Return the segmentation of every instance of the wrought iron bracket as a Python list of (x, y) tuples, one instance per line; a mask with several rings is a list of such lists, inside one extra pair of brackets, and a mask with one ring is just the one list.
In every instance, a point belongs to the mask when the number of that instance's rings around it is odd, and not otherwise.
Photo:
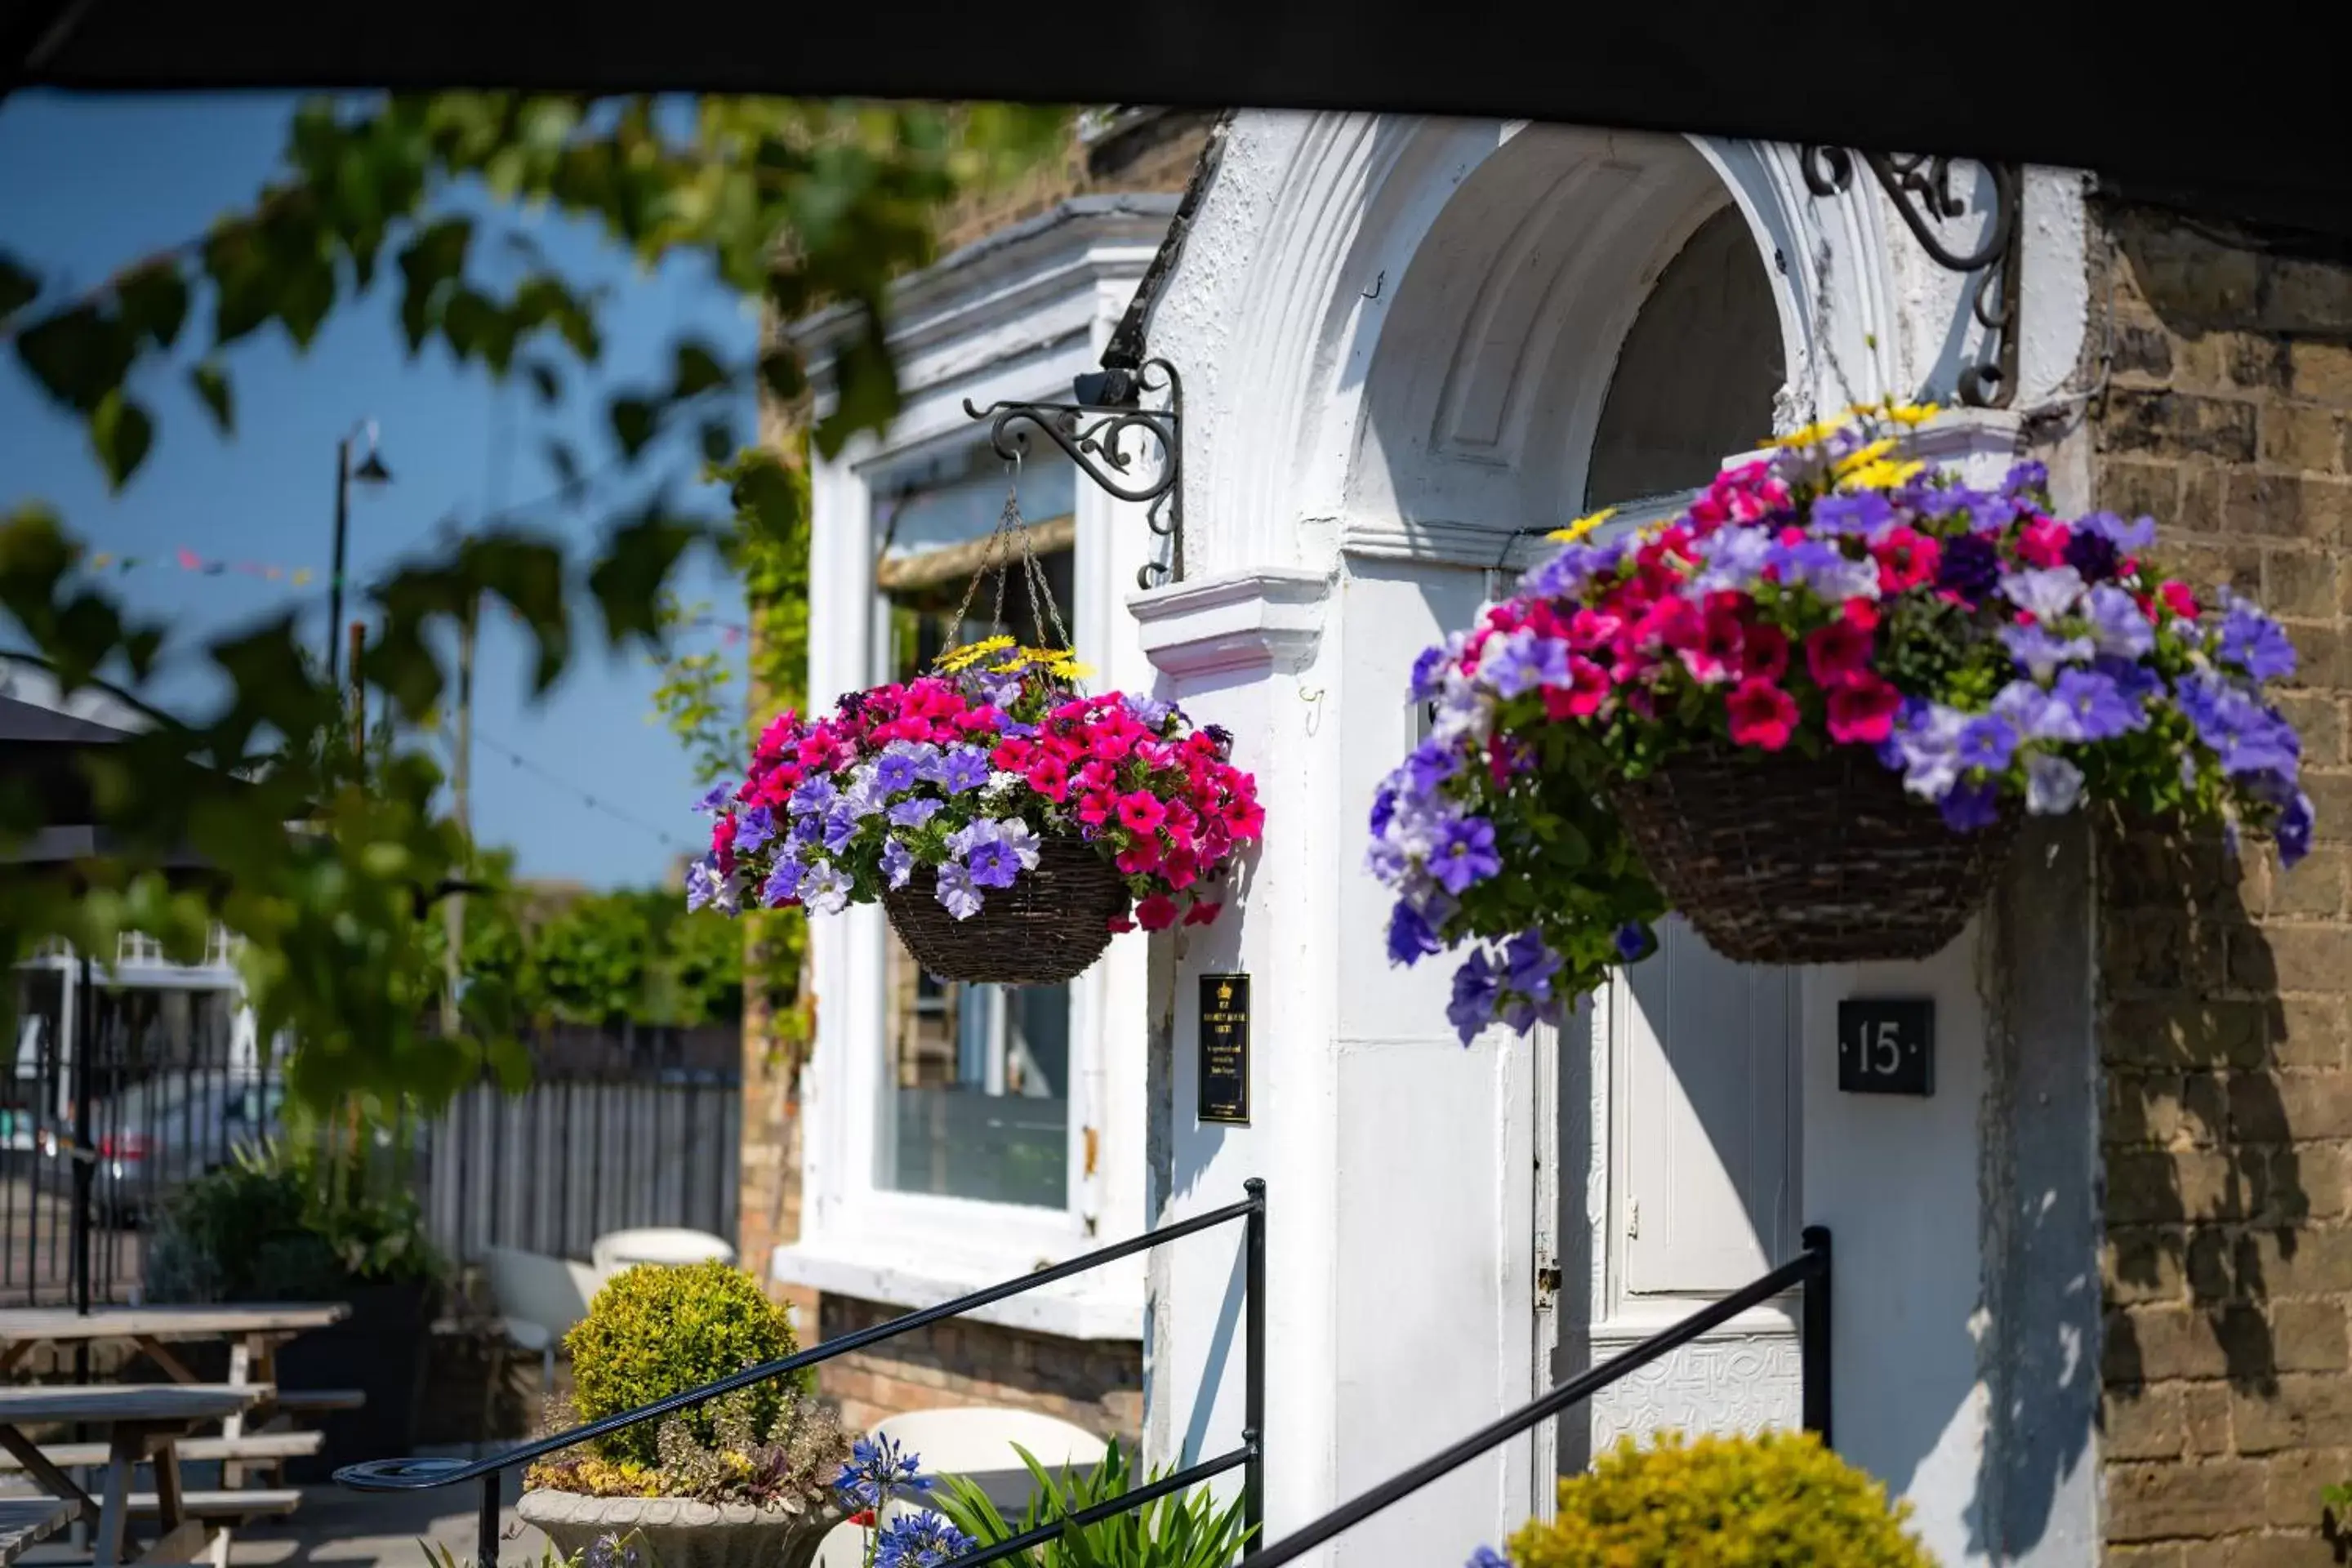
[[(1960, 274), (1978, 274), (1969, 309), (1987, 334), (1980, 356), (1960, 372), (1957, 393), (1963, 405), (1987, 408), (2008, 407), (2016, 394), (2022, 242), (2021, 168), (2011, 163), (1982, 163), (1991, 180), (1994, 204), (1991, 225), (1973, 249), (1958, 250), (1946, 242), (1938, 226), (1966, 214), (1967, 205), (1952, 190), (1952, 159), (1943, 155), (1863, 153), (1859, 154), (1919, 246), (1939, 267)], [(1807, 187), (1819, 198), (1843, 194), (1852, 185), (1856, 153), (1843, 147), (1807, 144), (1800, 152)]]
[[(1136, 574), (1139, 586), (1148, 589), (1183, 578), (1181, 440), (1182, 395), (1181, 376), (1168, 361), (1152, 357), (1133, 369), (1111, 368), (1077, 375), (1069, 403), (997, 402), (983, 409), (966, 399), (964, 410), (972, 420), (989, 420), (991, 447), (1009, 462), (1026, 454), (1031, 426), (1049, 438), (1100, 489), (1120, 500), (1147, 505), (1146, 522), (1155, 535), (1171, 541), (1168, 561), (1150, 561)], [(1134, 455), (1121, 448), (1129, 432), (1140, 432), (1157, 447), (1157, 474), (1142, 478)], [(1144, 394), (1166, 393), (1163, 406), (1144, 406)]]

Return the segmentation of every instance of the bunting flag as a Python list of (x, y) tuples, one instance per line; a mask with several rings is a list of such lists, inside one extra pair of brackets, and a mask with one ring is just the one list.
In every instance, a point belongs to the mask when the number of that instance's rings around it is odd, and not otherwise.
[(286, 582), (296, 587), (307, 586), (319, 575), (310, 567), (289, 567), (248, 561), (229, 561), (206, 558), (184, 546), (169, 556), (143, 556), (108, 552), (94, 552), (87, 559), (91, 570), (121, 573), (150, 567), (173, 566), (195, 575), (216, 576), (232, 574), (269, 582)]

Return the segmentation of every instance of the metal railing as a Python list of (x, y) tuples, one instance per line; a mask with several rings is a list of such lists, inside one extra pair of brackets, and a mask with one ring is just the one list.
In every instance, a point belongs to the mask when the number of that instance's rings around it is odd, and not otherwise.
[(1831, 1237), (1827, 1228), (1816, 1226), (1803, 1230), (1800, 1255), (1744, 1288), (1577, 1376), (1321, 1517), (1279, 1542), (1243, 1556), (1239, 1568), (1276, 1568), (1295, 1560), (1475, 1458), (1578, 1405), (1643, 1366), (1792, 1288), (1801, 1288), (1801, 1416), (1803, 1426), (1831, 1442)]
[(1245, 1366), (1244, 1429), (1240, 1447), (954, 1561), (962, 1568), (982, 1568), (1060, 1538), (1066, 1527), (1092, 1525), (1236, 1468), (1243, 1469), (1243, 1519), (1253, 1532), (1262, 1527), (1264, 1501), (1265, 1331), (1266, 1207), (1265, 1182), (1245, 1181), (1243, 1201), (1174, 1223), (1024, 1276), (854, 1332), (698, 1387), (478, 1459), (404, 1458), (371, 1461), (338, 1469), (335, 1479), (357, 1490), (383, 1492), (422, 1490), (480, 1480), (478, 1568), (497, 1568), (503, 1473), (555, 1452), (689, 1408), (740, 1388), (796, 1373), (887, 1340), (1230, 1223), (1243, 1223)]

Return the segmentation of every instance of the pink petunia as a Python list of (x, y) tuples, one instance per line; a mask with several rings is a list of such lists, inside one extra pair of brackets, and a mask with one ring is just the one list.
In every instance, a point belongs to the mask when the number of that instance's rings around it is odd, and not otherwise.
[(1197, 879), (1199, 866), (1197, 857), (1188, 850), (1172, 850), (1161, 858), (1160, 873), (1172, 889), (1181, 889), (1188, 888)]
[(1024, 778), (1034, 791), (1058, 804), (1066, 799), (1070, 789), (1069, 771), (1066, 763), (1057, 757), (1046, 756), (1036, 759), (1025, 772)]
[(1137, 929), (1135, 921), (1125, 914), (1109, 919), (1107, 922), (1107, 929), (1114, 933), (1124, 933)]
[(1679, 650), (1681, 660), (1695, 679), (1706, 685), (1720, 684), (1732, 679), (1740, 658), (1743, 629), (1737, 615), (1727, 609), (1709, 609), (1703, 617), (1696, 642)]
[(2018, 555), (2031, 565), (2041, 568), (2053, 568), (2065, 563), (2065, 551), (2072, 535), (2066, 525), (2047, 518), (2034, 518), (2020, 531), (2017, 544)]
[(1595, 663), (1580, 656), (1571, 656), (1569, 665), (1571, 684), (1565, 688), (1546, 688), (1542, 697), (1548, 715), (1555, 719), (1588, 717), (1599, 711), (1607, 703), (1612, 689), (1608, 673)]
[(1265, 811), (1254, 797), (1245, 795), (1234, 801), (1221, 816), (1228, 836), (1237, 842), (1255, 841), (1262, 836), (1265, 821)]
[(1792, 736), (1798, 718), (1798, 705), (1785, 690), (1769, 681), (1750, 679), (1741, 681), (1726, 700), (1731, 739), (1737, 743), (1776, 752), (1784, 748)]
[(1869, 549), (1878, 565), (1882, 593), (1894, 595), (1934, 581), (1941, 563), (1941, 546), (1936, 540), (1906, 526), (1896, 526)]
[(1147, 932), (1166, 930), (1173, 924), (1178, 917), (1177, 908), (1172, 899), (1164, 894), (1155, 894), (1139, 901), (1134, 911), (1136, 921)]
[(1839, 619), (1807, 635), (1805, 641), (1808, 667), (1816, 683), (1829, 690), (1847, 684), (1866, 674), (1873, 647), (1872, 634), (1847, 619)]
[(2177, 580), (2167, 580), (2158, 586), (2158, 594), (2164, 605), (2177, 616), (2189, 619), (2195, 619), (2200, 615), (2200, 607), (2192, 593), (2185, 584)]
[(1098, 827), (1108, 823), (1117, 813), (1118, 798), (1108, 791), (1090, 790), (1081, 797), (1076, 815), (1080, 821), (1087, 826)]
[(1851, 684), (1830, 691), (1827, 700), (1827, 726), (1832, 740), (1841, 743), (1877, 744), (1888, 739), (1903, 700), (1896, 689), (1874, 675), (1865, 675)]
[(1223, 908), (1222, 900), (1195, 900), (1187, 910), (1183, 917), (1182, 923), (1189, 926), (1210, 924), (1216, 919)]
[(1131, 847), (1119, 853), (1115, 859), (1116, 868), (1122, 873), (1129, 875), (1148, 874), (1160, 870), (1163, 864), (1162, 849), (1157, 836), (1148, 836), (1139, 839)]
[(1789, 662), (1790, 647), (1788, 637), (1775, 626), (1759, 624), (1748, 628), (1741, 648), (1741, 672), (1742, 678), (1778, 681), (1785, 672)]
[(1118, 815), (1120, 825), (1131, 832), (1139, 834), (1155, 834), (1166, 819), (1166, 807), (1157, 797), (1146, 792), (1137, 791), (1120, 797), (1118, 805)]

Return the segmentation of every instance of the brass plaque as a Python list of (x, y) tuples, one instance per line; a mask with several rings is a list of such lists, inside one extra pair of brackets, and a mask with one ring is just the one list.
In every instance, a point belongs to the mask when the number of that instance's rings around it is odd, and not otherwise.
[(1250, 1120), (1250, 977), (1245, 973), (1202, 975), (1199, 982), (1198, 1121), (1247, 1126)]

